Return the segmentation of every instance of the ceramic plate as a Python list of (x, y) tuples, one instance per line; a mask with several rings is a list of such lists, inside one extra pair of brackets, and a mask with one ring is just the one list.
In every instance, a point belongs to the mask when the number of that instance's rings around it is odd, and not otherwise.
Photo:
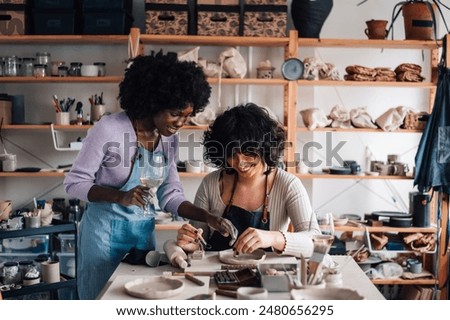
[(321, 288), (307, 288), (303, 289), (294, 289), (290, 291), (292, 299), (297, 300), (363, 300), (365, 297), (360, 296), (357, 291), (349, 289), (343, 288), (325, 288), (327, 289)]
[(161, 277), (157, 278), (140, 278), (129, 282), (124, 285), (126, 293), (134, 297), (145, 299), (159, 299), (171, 297), (176, 295), (180, 293), (184, 290), (184, 282), (178, 279), (173, 279)]
[(255, 264), (257, 264), (261, 262), (265, 259), (266, 255), (264, 251), (260, 249), (259, 249), (252, 253), (244, 254), (240, 254), (234, 257), (234, 253), (232, 249), (228, 250), (220, 251), (219, 254), (219, 259), (222, 263), (234, 265)]

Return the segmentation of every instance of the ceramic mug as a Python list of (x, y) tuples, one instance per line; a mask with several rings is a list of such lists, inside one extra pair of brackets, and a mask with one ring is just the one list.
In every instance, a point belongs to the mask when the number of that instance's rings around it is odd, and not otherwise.
[(384, 39), (386, 38), (388, 34), (388, 30), (386, 29), (388, 21), (386, 20), (377, 20), (371, 19), (373, 20), (366, 21), (367, 28), (365, 30), (365, 34), (367, 35), (369, 39)]

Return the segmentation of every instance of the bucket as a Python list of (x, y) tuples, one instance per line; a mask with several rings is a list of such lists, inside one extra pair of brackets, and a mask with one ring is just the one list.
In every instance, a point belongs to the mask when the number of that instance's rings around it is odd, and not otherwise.
[[(405, 3), (402, 7), (402, 11), (404, 19), (405, 35), (405, 40), (430, 40), (434, 39), (433, 27), (434, 23), (433, 21), (433, 17), (430, 10), (431, 8), (424, 2), (416, 2), (412, 3)], [(432, 4), (433, 11), (436, 12), (436, 7)]]

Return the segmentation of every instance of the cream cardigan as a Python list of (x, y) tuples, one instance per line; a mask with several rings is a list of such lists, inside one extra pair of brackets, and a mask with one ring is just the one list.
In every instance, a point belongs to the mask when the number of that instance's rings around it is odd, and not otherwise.
[[(295, 256), (299, 257), (302, 254), (307, 257), (311, 256), (313, 249), (311, 234), (320, 234), (316, 217), (312, 209), (308, 195), (301, 181), (295, 176), (285, 171), (278, 169), (270, 194), (269, 206), (270, 230), (276, 230), (280, 231), (284, 234), (286, 241), (286, 245), (282, 254)], [(206, 210), (213, 214), (221, 217), (227, 205), (222, 201), (220, 193), (220, 172), (223, 170), (217, 170), (207, 175), (201, 183), (197, 191), (194, 204)], [(197, 227), (202, 227), (205, 232), (205, 238), (210, 237), (211, 231), (205, 224), (196, 221), (192, 223)], [(294, 231), (288, 233), (288, 229), (290, 223), (292, 224)]]

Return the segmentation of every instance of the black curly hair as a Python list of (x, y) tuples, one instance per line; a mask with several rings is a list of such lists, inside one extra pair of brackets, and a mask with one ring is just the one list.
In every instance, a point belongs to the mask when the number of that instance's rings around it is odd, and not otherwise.
[(285, 136), (285, 132), (281, 124), (270, 116), (267, 110), (253, 103), (248, 103), (244, 105), (241, 104), (226, 111), (215, 119), (214, 123), (210, 125), (207, 131), (205, 131), (203, 140), (205, 161), (213, 164), (220, 168), (227, 168), (227, 158), (231, 156), (237, 151), (247, 155), (256, 155), (260, 157), (262, 161), (272, 168), (278, 165), (284, 149)]
[(182, 61), (177, 61), (177, 54), (172, 52), (165, 54), (161, 50), (157, 54), (153, 50), (150, 55), (142, 56), (138, 56), (132, 60), (130, 66), (126, 69), (124, 78), (119, 86), (119, 99), (121, 107), (128, 115), (132, 119), (142, 119), (152, 116), (161, 111), (166, 110), (182, 110), (189, 106), (193, 108), (193, 115), (204, 110), (209, 101), (211, 93), (211, 88), (201, 67), (194, 62)]

